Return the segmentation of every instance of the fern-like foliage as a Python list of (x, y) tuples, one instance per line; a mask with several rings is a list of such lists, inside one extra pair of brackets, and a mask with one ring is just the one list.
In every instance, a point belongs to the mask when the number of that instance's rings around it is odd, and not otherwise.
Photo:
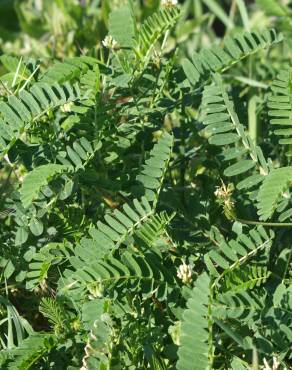
[(79, 267), (83, 268), (84, 263), (93, 259), (98, 259), (118, 248), (124, 243), (127, 245), (131, 236), (136, 233), (139, 238), (148, 243), (153, 242), (161, 232), (170, 219), (166, 214), (154, 215), (155, 207), (161, 187), (167, 165), (169, 161), (172, 148), (173, 140), (171, 135), (165, 134), (154, 146), (146, 163), (143, 167), (142, 172), (137, 178), (142, 185), (145, 192), (146, 196), (142, 196), (141, 200), (134, 199), (131, 205), (127, 204), (123, 205), (122, 210), (117, 209), (105, 215), (105, 222), (98, 221), (97, 228), (91, 228), (89, 231), (91, 238), (83, 238), (80, 244), (75, 250), (75, 256), (72, 260), (75, 268)]
[(104, 216), (105, 223), (100, 221), (97, 224), (97, 228), (91, 228), (89, 232), (96, 244), (96, 248), (98, 248), (100, 252), (108, 252), (115, 248), (118, 248), (130, 236), (145, 222), (153, 215), (154, 211), (145, 196), (140, 201), (136, 199), (134, 200), (132, 205), (124, 204), (122, 210), (116, 209), (112, 212)]
[(46, 354), (56, 345), (56, 337), (53, 335), (42, 333), (34, 333), (24, 340), (19, 347), (4, 352), (6, 352), (8, 359), (12, 359), (8, 363), (6, 368), (10, 370), (25, 370), (29, 369), (39, 361)]
[(255, 145), (246, 132), (244, 127), (240, 122), (237, 114), (234, 108), (234, 104), (224, 86), (220, 75), (215, 74), (214, 78), (215, 84), (210, 86), (205, 87), (203, 96), (202, 109), (202, 120), (206, 127), (202, 133), (209, 138), (209, 143), (214, 145), (223, 147), (224, 149), (222, 154), (224, 161), (231, 161), (235, 162), (227, 167), (224, 172), (224, 176), (231, 177), (241, 175), (246, 177), (236, 185), (238, 189), (250, 188), (262, 182), (269, 170), (261, 149)]
[(62, 243), (50, 243), (44, 246), (41, 250), (37, 251), (29, 251), (26, 256), (26, 259), (29, 264), (28, 266), (28, 270), (26, 274), (26, 289), (31, 290), (39, 288), (46, 290), (49, 271), (53, 266), (66, 262), (72, 254), (70, 245), (65, 245)]
[(229, 290), (236, 291), (252, 289), (260, 286), (266, 283), (271, 274), (268, 270), (267, 266), (248, 265), (232, 270), (225, 275), (224, 285), (224, 289), (228, 291)]
[(43, 316), (47, 318), (49, 322), (54, 328), (54, 330), (56, 334), (60, 334), (60, 333), (64, 334), (67, 329), (68, 331), (68, 316), (63, 306), (57, 301), (50, 298), (43, 298), (40, 304), (40, 308), (39, 309)]
[(126, 251), (121, 255), (121, 260), (113, 257), (108, 257), (103, 260), (95, 259), (94, 263), (92, 257), (92, 263), (87, 259), (87, 265), (80, 261), (72, 258), (70, 261), (72, 266), (76, 271), (72, 273), (72, 271), (66, 271), (64, 275), (66, 279), (60, 283), (63, 291), (77, 296), (86, 293), (92, 297), (101, 297), (106, 294), (107, 290), (117, 285), (122, 286), (134, 283), (139, 285), (141, 292), (147, 296), (154, 294), (159, 299), (163, 299), (166, 297), (168, 285), (174, 284), (174, 277), (163, 265), (163, 261), (159, 255), (153, 252), (147, 252), (143, 255), (136, 254)]
[(46, 84), (35, 84), (29, 91), (23, 90), (19, 92), (18, 96), (10, 95), (6, 101), (0, 101), (0, 158), (3, 157), (21, 136), (24, 132), (24, 130), (28, 130), (30, 126), (39, 120), (44, 115), (53, 110), (71, 102), (83, 99), (80, 92), (78, 85), (73, 86), (66, 84), (63, 86), (56, 84), (51, 86)]
[(55, 62), (52, 66), (45, 70), (45, 72), (40, 76), (39, 81), (40, 82), (53, 85), (57, 83), (62, 84), (66, 82), (70, 81), (71, 83), (77, 80), (79, 81), (86, 73), (94, 68), (98, 65), (96, 59), (86, 56), (82, 56), (80, 57), (67, 58), (62, 62)]
[[(270, 218), (274, 213), (281, 200), (283, 200), (285, 195), (291, 184), (292, 178), (292, 167), (281, 167), (283, 168), (273, 169), (270, 173), (265, 179), (259, 190), (257, 199), (258, 203), (257, 202), (258, 213), (261, 220), (266, 220)], [(291, 208), (282, 214), (281, 221), (291, 216)], [(287, 195), (288, 199), (289, 197), (288, 193)]]
[[(284, 145), (288, 145), (292, 144), (292, 105), (291, 101), (292, 97), (292, 76), (291, 69), (286, 69), (288, 70), (283, 70), (278, 74), (277, 79), (273, 81), (271, 88), (272, 92), (269, 97), (268, 106), (270, 108), (269, 112), (270, 120), (271, 125), (277, 127), (273, 132), (276, 135), (280, 136), (279, 144)], [(287, 156), (291, 156), (291, 153), (288, 149)]]
[(217, 301), (214, 305), (213, 311), (214, 317), (216, 317), (224, 320), (228, 318), (229, 319), (245, 319), (245, 322), (249, 320), (254, 316), (258, 316), (263, 308), (264, 308), (265, 296), (264, 292), (253, 292), (243, 290), (236, 292), (229, 291), (220, 295), (217, 299)]
[(63, 172), (68, 168), (64, 166), (56, 164), (49, 164), (47, 165), (43, 165), (38, 167), (32, 171), (27, 174), (24, 180), (20, 191), (20, 195), (22, 203), (25, 208), (29, 206), (37, 197), (42, 187), (47, 184), (50, 179), (55, 175), (59, 173)]
[(263, 227), (260, 226), (256, 229), (250, 230), (249, 235), (243, 234), (238, 236), (236, 240), (230, 240), (228, 243), (218, 231), (217, 229), (213, 229), (211, 238), (214, 240), (216, 247), (204, 256), (204, 260), (211, 275), (219, 279), (227, 272), (231, 271), (240, 266), (261, 250), (270, 248), (275, 234), (271, 231), (269, 236)]
[(26, 288), (29, 289), (33, 289), (39, 286), (43, 288), (45, 288), (46, 284), (46, 280), (48, 276), (48, 272), (51, 266), (52, 262), (52, 257), (50, 258), (43, 253), (40, 253), (35, 255), (33, 260), (29, 265), (29, 270), (26, 275)]
[[(247, 291), (243, 290), (237, 293), (229, 292), (221, 295), (213, 307), (214, 320), (217, 325), (224, 330), (229, 337), (242, 348), (246, 350), (251, 350), (254, 346), (259, 347), (264, 340), (266, 348), (273, 348), (277, 351), (282, 351), (287, 354), (291, 343), (291, 331), (286, 329), (291, 323), (291, 309), (287, 308), (287, 301), (282, 300), (287, 293), (287, 289), (280, 285), (275, 292), (273, 301), (272, 302), (264, 289), (259, 289), (252, 291)], [(240, 326), (244, 324), (249, 330), (253, 334), (253, 327), (254, 323), (260, 324), (261, 328), (253, 335), (241, 335)], [(273, 338), (267, 338), (267, 335), (272, 327), (275, 330)], [(261, 314), (272, 304), (275, 308), (268, 309), (269, 313), (263, 315)], [(281, 300), (282, 305), (277, 301), (276, 296)], [(230, 325), (232, 321), (233, 325)]]
[(93, 159), (96, 152), (100, 149), (102, 144), (98, 142), (92, 144), (84, 137), (80, 138), (80, 139), (73, 142), (72, 146), (67, 145), (65, 151), (60, 151), (57, 156), (57, 160), (65, 166), (71, 169), (72, 172), (76, 172), (81, 169), (85, 169), (89, 162)]
[(224, 71), (248, 56), (255, 53), (259, 50), (270, 46), (275, 43), (281, 42), (283, 38), (281, 34), (277, 35), (276, 31), (272, 29), (271, 30), (265, 29), (261, 31), (257, 31), (241, 33), (234, 36), (229, 36), (224, 39), (223, 44), (223, 48), (215, 44), (208, 49), (202, 49), (199, 53), (195, 52), (192, 56), (192, 62), (188, 59), (183, 60), (182, 64), (185, 74), (192, 85), (197, 85), (200, 80), (207, 80), (212, 72), (216, 72), (220, 73)]
[(141, 173), (135, 179), (143, 186), (143, 190), (148, 201), (152, 202), (157, 203), (158, 198), (160, 193), (164, 178), (167, 167), (168, 167), (173, 146), (173, 136), (167, 133), (165, 133), (154, 146), (150, 153), (149, 158), (145, 162), (142, 168)]
[(212, 326), (210, 286), (210, 278), (205, 272), (196, 281), (195, 286), (187, 303), (188, 308), (184, 311), (182, 324), (181, 328), (180, 345), (178, 352), (179, 359), (177, 365), (177, 370), (205, 370), (212, 367)]
[[(4, 297), (0, 298), (0, 369), (140, 369), (167, 370), (248, 369), (253, 361), (252, 352), (257, 354), (259, 368), (275, 359), (288, 369), (291, 361), (292, 324), (290, 222), (292, 216), (290, 151), (284, 155), (291, 143), (291, 69), (288, 65), (292, 48), (289, 38), (281, 44), (282, 34), (289, 34), (290, 11), (287, 6), (278, 6), (274, 0), (256, 2), (278, 17), (271, 19), (271, 28), (252, 32), (239, 31), (250, 29), (259, 13), (257, 5), (239, 0), (222, 7), (217, 0), (187, 1), (89, 1), (81, 0), (35, 1), (13, 1), (21, 23), (14, 18), (6, 36), (6, 11), (12, 2), (0, 0), (0, 54), (11, 50), (16, 57), (1, 55), (0, 88), (0, 288)], [(226, 36), (222, 41), (218, 40), (217, 18), (224, 23)], [(265, 124), (270, 120), (274, 131), (268, 134)], [(283, 147), (275, 145), (277, 134)], [(224, 206), (225, 218), (217, 205)], [(222, 187), (214, 189), (222, 177)]]
[(145, 244), (148, 248), (153, 246), (153, 245), (161, 235), (165, 234), (165, 231), (166, 227), (170, 222), (174, 216), (174, 215), (169, 216), (166, 212), (161, 212), (160, 214), (156, 214), (154, 215), (139, 228), (135, 233), (135, 235), (145, 242)]
[[(148, 17), (142, 25), (140, 29), (138, 29), (134, 16), (132, 0), (129, 3), (117, 9), (110, 14), (109, 25), (109, 34), (117, 41), (118, 46), (122, 48), (119, 53), (119, 61), (125, 72), (130, 73), (133, 69), (138, 72), (138, 75), (147, 67), (155, 45), (160, 38), (175, 24), (179, 17), (180, 12), (178, 8), (174, 7), (161, 9)], [(128, 20), (126, 26), (124, 20), (124, 19)], [(128, 53), (130, 49), (133, 53)]]
[[(84, 265), (95, 261), (93, 266), (101, 260), (101, 258), (111, 253), (118, 248), (124, 243), (128, 244), (128, 238), (148, 220), (150, 219), (154, 211), (150, 204), (145, 197), (142, 197), (141, 201), (134, 199), (132, 206), (124, 203), (122, 211), (116, 209), (109, 214), (105, 215), (105, 222), (98, 221), (97, 228), (91, 228), (89, 231), (91, 238), (83, 238), (74, 251), (75, 256), (70, 259), (70, 263), (77, 271), (71, 279), (81, 280), (83, 283), (82, 277), (87, 276), (85, 282), (91, 281), (90, 275), (85, 272), (88, 268)], [(110, 281), (110, 275), (106, 272), (106, 276)], [(129, 270), (125, 272), (129, 274)]]
[(156, 43), (163, 34), (168, 30), (174, 26), (179, 17), (180, 13), (179, 9), (177, 7), (168, 8), (162, 9), (150, 16), (146, 19), (138, 33), (138, 37), (135, 41), (134, 51), (136, 55), (139, 62), (139, 69), (143, 70), (148, 63), (150, 59), (151, 53)]

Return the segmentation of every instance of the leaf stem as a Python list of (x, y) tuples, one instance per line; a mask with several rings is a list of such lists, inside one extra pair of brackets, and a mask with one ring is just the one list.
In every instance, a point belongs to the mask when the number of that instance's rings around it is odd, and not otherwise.
[(260, 225), (272, 227), (292, 227), (292, 223), (288, 223), (272, 222), (263, 222), (259, 221), (247, 220), (236, 218), (235, 217), (235, 221), (237, 221), (244, 224), (251, 225)]

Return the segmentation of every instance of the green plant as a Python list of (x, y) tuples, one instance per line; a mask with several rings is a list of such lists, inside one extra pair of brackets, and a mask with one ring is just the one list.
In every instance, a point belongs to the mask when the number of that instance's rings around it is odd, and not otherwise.
[[(292, 177), (290, 148), (291, 120), (291, 73), (289, 62), (281, 52), (291, 53), (284, 22), (275, 22), (275, 28), (250, 29), (258, 10), (240, 1), (227, 2), (205, 1), (186, 1), (176, 6), (174, 1), (155, 2), (142, 6), (131, 0), (120, 3), (63, 1), (15, 2), (22, 29), (19, 40), (26, 37), (37, 42), (46, 33), (55, 44), (54, 61), (21, 56), (16, 44), (2, 43), (4, 51), (13, 45), (20, 55), (1, 55), (0, 96), (1, 219), (0, 230), (1, 249), (0, 360), (2, 369), (176, 369), (180, 370), (233, 369), (267, 369), (273, 362), (277, 369), (291, 368), (292, 331), (291, 250), (290, 246), (292, 219), (290, 188)], [(218, 20), (223, 23), (226, 36), (222, 40), (215, 37)], [(272, 14), (283, 18), (288, 10), (276, 4)], [(79, 28), (90, 29), (98, 24), (96, 40)], [(201, 35), (195, 32), (197, 25), (210, 45), (202, 48)], [(51, 18), (59, 8), (60, 30)], [(76, 42), (82, 43), (84, 55), (77, 56)], [(72, 38), (64, 45), (64, 37), (70, 29)], [(267, 8), (271, 1), (258, 1), (259, 6)], [(41, 49), (38, 57), (47, 53)]]

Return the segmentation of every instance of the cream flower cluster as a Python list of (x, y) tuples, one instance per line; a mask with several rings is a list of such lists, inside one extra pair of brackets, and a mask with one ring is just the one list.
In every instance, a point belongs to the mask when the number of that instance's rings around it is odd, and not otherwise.
[(102, 43), (104, 46), (105, 47), (109, 49), (114, 49), (116, 48), (118, 44), (117, 41), (115, 41), (111, 35), (107, 35), (109, 36), (106, 36), (104, 40), (103, 39)]
[(188, 264), (186, 264), (183, 260), (183, 263), (179, 266), (177, 274), (178, 278), (181, 279), (184, 284), (190, 283), (192, 280), (193, 271), (192, 269), (192, 265)]

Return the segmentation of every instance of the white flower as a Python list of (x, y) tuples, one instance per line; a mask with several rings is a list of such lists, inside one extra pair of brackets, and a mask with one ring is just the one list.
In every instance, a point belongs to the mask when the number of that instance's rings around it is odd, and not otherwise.
[(161, 0), (161, 5), (165, 7), (173, 7), (178, 5), (178, 0)]
[(188, 264), (188, 266), (183, 260), (183, 263), (179, 266), (177, 274), (178, 278), (181, 279), (184, 284), (190, 283), (192, 280), (192, 276), (193, 272), (192, 269), (192, 265)]
[(106, 48), (110, 49), (114, 49), (116, 48), (118, 43), (115, 41), (111, 35), (107, 35), (109, 36), (106, 36), (104, 40), (103, 39), (102, 43)]

